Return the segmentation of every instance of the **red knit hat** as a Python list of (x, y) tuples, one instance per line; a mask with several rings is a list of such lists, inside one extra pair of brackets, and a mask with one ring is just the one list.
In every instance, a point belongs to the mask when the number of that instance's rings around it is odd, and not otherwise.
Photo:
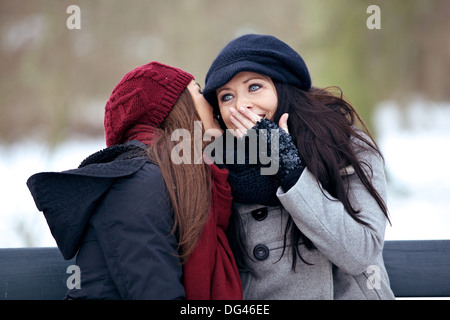
[(105, 107), (105, 115), (104, 122), (106, 145), (110, 146), (123, 143), (129, 139), (133, 128), (137, 125), (142, 125), (159, 128), (183, 91), (194, 78), (192, 75), (182, 70), (156, 62), (150, 62), (127, 73), (114, 89)]

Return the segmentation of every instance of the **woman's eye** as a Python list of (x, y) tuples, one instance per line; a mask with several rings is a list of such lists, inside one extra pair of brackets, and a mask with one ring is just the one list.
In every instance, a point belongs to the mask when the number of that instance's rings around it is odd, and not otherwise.
[(222, 95), (220, 100), (223, 102), (225, 102), (229, 101), (232, 97), (232, 95), (230, 94), (225, 94), (223, 95)]
[(252, 84), (251, 86), (250, 84), (249, 90), (251, 91), (255, 91), (259, 89), (260, 87), (261, 89), (261, 85), (257, 84)]
[(200, 85), (201, 84), (196, 83), (196, 84), (198, 88), (199, 93), (202, 94), (203, 94), (203, 91)]

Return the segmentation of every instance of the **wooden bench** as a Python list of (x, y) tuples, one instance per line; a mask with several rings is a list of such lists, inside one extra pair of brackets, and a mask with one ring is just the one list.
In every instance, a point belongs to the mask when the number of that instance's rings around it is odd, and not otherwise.
[[(404, 241), (386, 241), (383, 253), (392, 288), (396, 297), (450, 297), (450, 240), (406, 240)], [(75, 259), (67, 261), (63, 259), (57, 247), (46, 247), (44, 248), (8, 248), (0, 249), (0, 300), (59, 300), (64, 298), (67, 290), (67, 280), (72, 274), (67, 267), (75, 264)]]

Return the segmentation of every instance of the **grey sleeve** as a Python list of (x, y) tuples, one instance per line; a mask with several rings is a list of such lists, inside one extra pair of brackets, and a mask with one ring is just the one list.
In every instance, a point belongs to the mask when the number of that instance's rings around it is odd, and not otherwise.
[[(374, 198), (369, 193), (356, 174), (351, 174), (347, 177), (349, 181), (349, 195), (352, 206), (360, 211), (358, 217), (368, 224), (367, 226), (360, 224), (351, 217), (340, 202), (325, 191), (309, 171), (306, 168), (297, 183), (285, 194), (280, 187), (277, 191), (277, 195), (283, 206), (290, 214), (298, 227), (330, 261), (346, 272), (353, 275), (360, 274), (370, 266), (382, 250), (384, 242), (384, 234), (387, 220)], [(362, 151), (358, 155), (363, 161), (372, 165), (373, 175), (368, 169), (367, 172), (375, 188), (386, 203), (386, 182), (383, 163), (381, 158), (371, 151)]]

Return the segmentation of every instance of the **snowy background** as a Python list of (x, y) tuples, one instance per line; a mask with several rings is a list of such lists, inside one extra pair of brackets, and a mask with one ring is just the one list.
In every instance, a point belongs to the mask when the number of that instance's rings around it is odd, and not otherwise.
[(366, 121), (372, 121), (377, 140), (385, 156), (389, 195), (388, 202), (393, 225), (387, 228), (386, 239), (450, 239), (450, 170), (446, 167), (450, 162), (450, 50), (448, 32), (450, 28), (450, 0), (410, 0), (382, 1), (378, 17), (381, 29), (370, 29), (367, 23), (373, 16), (367, 10), (373, 1), (333, 0), (307, 1), (232, 0), (160, 1), (133, 0), (133, 5), (121, 0), (78, 0), (80, 29), (71, 29), (67, 23), (73, 16), (66, 10), (74, 2), (67, 0), (17, 0), (0, 2), (0, 69), (3, 75), (0, 85), (0, 247), (55, 246), (54, 242), (42, 213), (38, 212), (25, 182), (32, 174), (43, 171), (59, 171), (75, 168), (88, 155), (104, 147), (102, 136), (104, 104), (113, 88), (130, 68), (156, 60), (191, 72), (201, 84), (214, 57), (230, 40), (245, 33), (270, 34), (280, 38), (299, 52), (306, 61), (316, 87), (325, 87), (338, 85)]
[[(450, 239), (450, 171), (447, 167), (450, 163), (450, 105), (429, 102), (417, 99), (405, 108), (400, 108), (392, 102), (381, 102), (377, 107), (375, 117), (377, 140), (385, 156), (389, 195), (388, 202), (393, 227), (388, 226), (386, 232), (386, 240), (445, 239)], [(38, 142), (31, 139), (8, 147), (0, 146), (0, 247), (52, 246), (56, 245), (51, 235), (43, 215), (37, 210), (25, 182), (32, 174), (43, 171), (59, 171), (75, 168), (86, 156), (104, 147), (104, 140), (72, 140), (61, 144), (53, 150)]]

